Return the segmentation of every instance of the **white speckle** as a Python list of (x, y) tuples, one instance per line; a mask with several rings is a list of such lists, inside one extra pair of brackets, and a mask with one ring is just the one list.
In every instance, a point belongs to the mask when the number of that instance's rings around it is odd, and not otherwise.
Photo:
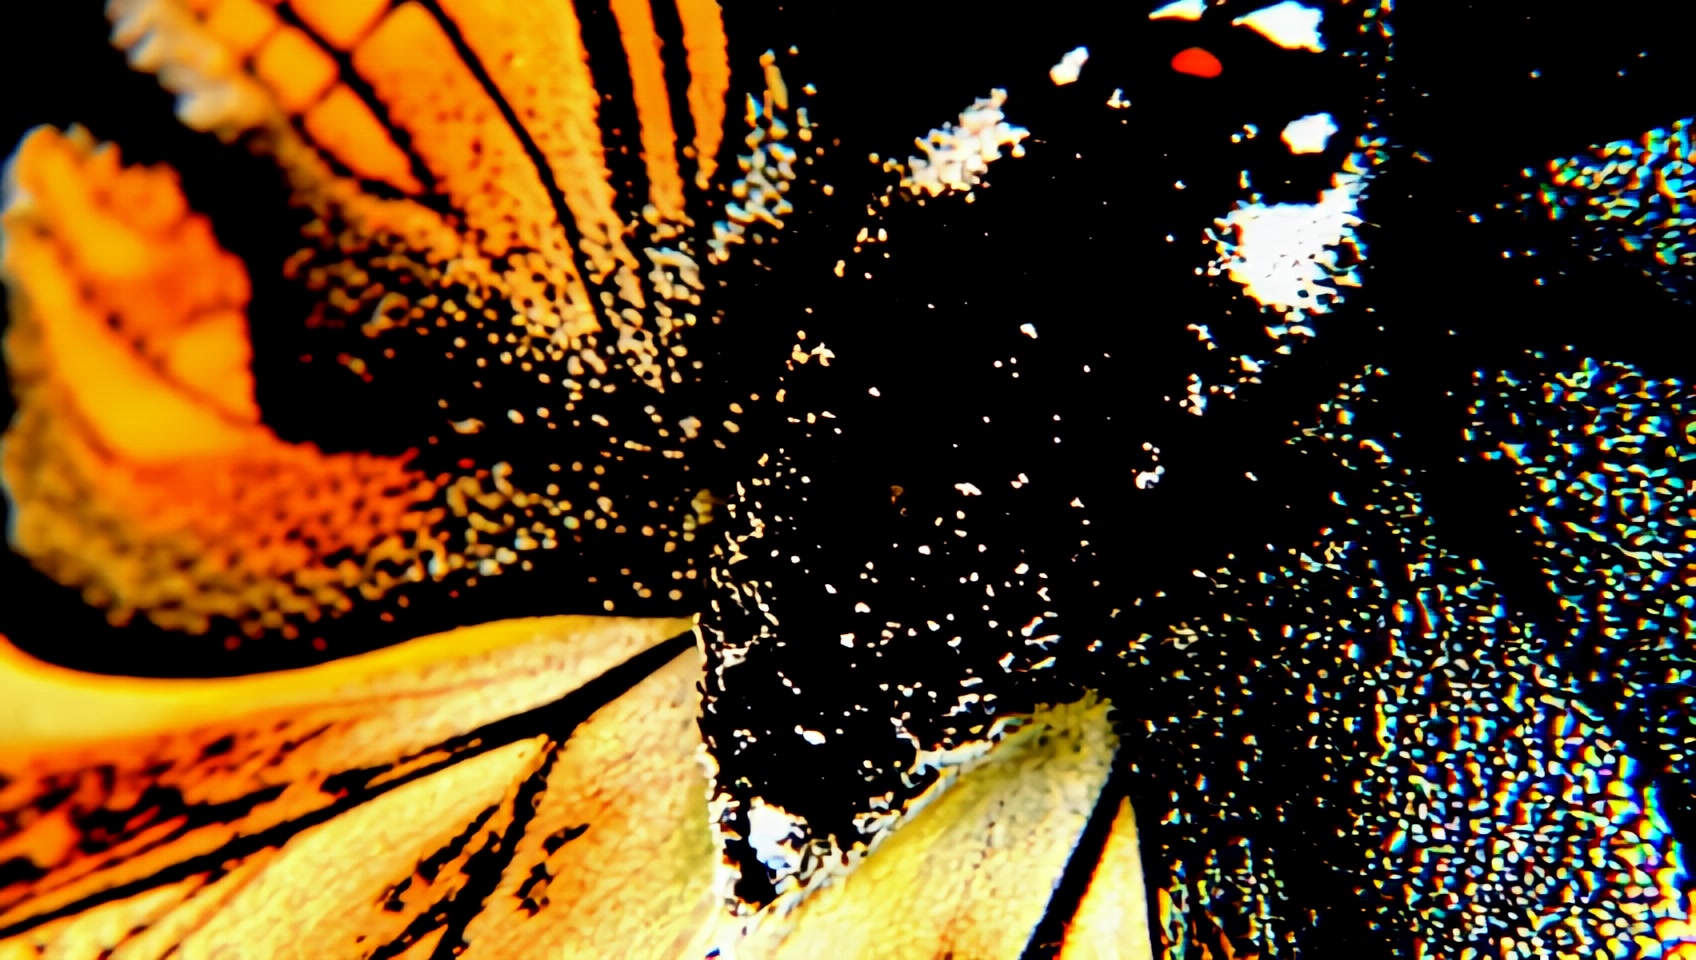
[(1038, 335), (1034, 324), (1028, 322), (1020, 325), (1020, 332), (1036, 340)]
[(795, 729), (796, 733), (798, 734), (811, 745), (822, 745), (826, 739), (824, 734), (820, 732), (803, 728), (797, 725)]
[(1292, 0), (1284, 0), (1279, 3), (1247, 14), (1232, 21), (1233, 25), (1248, 26), (1281, 47), (1288, 49), (1304, 49), (1321, 53), (1326, 49), (1318, 31), (1323, 17), (1322, 11)]
[(973, 484), (967, 482), (963, 483), (955, 484), (955, 489), (967, 496), (979, 496), (983, 492)]
[(1157, 485), (1164, 472), (1164, 466), (1156, 465), (1152, 471), (1139, 471), (1135, 473), (1134, 480), (1137, 489), (1149, 489)]
[(1001, 107), (1006, 100), (1006, 91), (997, 87), (988, 98), (980, 98), (959, 115), (959, 125), (946, 123), (916, 143), (925, 155), (909, 157), (907, 175), (901, 180), (901, 188), (908, 193), (936, 196), (952, 191), (969, 193), (988, 169), (988, 164), (1002, 156), (1001, 148), (1007, 147), (1013, 157), (1023, 156), (1024, 151), (1021, 141), (1029, 135), (1029, 130), (1006, 123)]
[(1150, 20), (1168, 19), (1199, 20), (1203, 14), (1205, 7), (1205, 0), (1175, 0), (1153, 11), (1149, 16)]
[(1121, 88), (1115, 88), (1107, 101), (1108, 106), (1114, 109), (1125, 109), (1131, 107), (1131, 102), (1123, 97), (1123, 92)]
[(856, 603), (854, 609), (856, 613), (870, 613), (871, 611), (869, 605), (862, 601)]
[(1319, 113), (1302, 117), (1287, 124), (1282, 133), (1281, 138), (1293, 155), (1320, 153), (1325, 150), (1331, 136), (1337, 133), (1338, 129), (1330, 113)]
[(766, 803), (763, 799), (756, 797), (750, 801), (748, 812), (749, 830), (748, 841), (760, 861), (779, 875), (791, 874), (799, 868), (799, 853), (794, 843), (804, 836), (805, 821), (792, 816), (780, 807)]
[(1075, 82), (1079, 77), (1082, 68), (1087, 61), (1089, 54), (1087, 47), (1080, 46), (1065, 54), (1058, 63), (1048, 71), (1052, 81), (1057, 85), (1066, 85)]
[(874, 387), (869, 388), (868, 392), (870, 396), (877, 397), (881, 396), (879, 389), (874, 386)]
[(840, 635), (840, 642), (843, 647), (853, 648), (855, 641), (855, 634), (851, 633), (845, 633)]

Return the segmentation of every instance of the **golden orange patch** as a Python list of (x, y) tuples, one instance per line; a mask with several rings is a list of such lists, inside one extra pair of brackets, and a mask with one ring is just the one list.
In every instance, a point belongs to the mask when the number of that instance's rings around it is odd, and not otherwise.
[(287, 27), (274, 32), (254, 56), (254, 72), (272, 91), (282, 109), (291, 114), (302, 112), (313, 104), (335, 82), (337, 71), (335, 61), (298, 29)]
[(251, 54), (280, 24), (279, 18), (273, 9), (259, 0), (214, 0), (206, 17), (206, 26), (210, 33), (225, 44), (231, 53), (239, 57)]
[(423, 189), (413, 175), (406, 154), (396, 145), (367, 105), (344, 84), (338, 84), (303, 117), (304, 129), (317, 145), (341, 161), (357, 175), (386, 183), (408, 194), (417, 194)]
[(341, 50), (351, 49), (355, 44), (376, 22), (389, 5), (387, 0), (293, 0), (291, 7), (302, 23), (318, 34), (324, 41)]

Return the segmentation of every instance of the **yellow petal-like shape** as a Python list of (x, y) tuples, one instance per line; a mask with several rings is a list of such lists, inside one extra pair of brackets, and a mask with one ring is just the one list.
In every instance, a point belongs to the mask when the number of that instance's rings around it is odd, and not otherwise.
[[(1006, 738), (903, 824), (848, 875), (808, 896), (788, 917), (763, 920), (736, 949), (737, 960), (851, 956), (857, 960), (920, 960), (948, 956), (986, 960), (1020, 957), (1035, 930), (1106, 785), (1116, 747), (1106, 704), (1092, 699), (1038, 713), (1024, 728)], [(1142, 882), (1132, 834), (1129, 858), (1117, 851), (1098, 865), (1098, 872), (1127, 872), (1116, 881)], [(1093, 955), (1133, 958), (1149, 957), (1146, 936), (1121, 938), (1122, 952)]]
[(532, 822), (493, 895), (467, 930), (465, 960), (502, 960), (527, 957), (618, 957), (639, 960), (704, 955), (704, 933), (719, 906), (711, 888), (718, 858), (709, 828), (706, 778), (699, 759), (698, 698), (695, 686), (704, 669), (699, 653), (682, 654), (577, 728), (554, 766)]

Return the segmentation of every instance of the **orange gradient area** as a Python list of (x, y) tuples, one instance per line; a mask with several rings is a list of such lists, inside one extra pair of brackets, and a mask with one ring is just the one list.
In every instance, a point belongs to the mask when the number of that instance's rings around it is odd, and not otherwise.
[(1198, 47), (1192, 47), (1181, 51), (1172, 58), (1171, 65), (1176, 72), (1209, 79), (1218, 77), (1222, 72), (1223, 66), (1219, 59), (1208, 50)]
[(247, 620), (256, 628), (280, 626), (286, 616), (347, 608), (351, 592), (379, 593), (398, 581), (423, 578), (422, 562), (441, 548), (430, 527), (441, 511), (424, 509), (435, 487), (400, 460), (367, 455), (326, 455), (312, 446), (283, 443), (258, 421), (245, 319), (248, 280), (240, 262), (219, 248), (205, 219), (190, 212), (169, 169), (123, 168), (116, 151), (78, 130), (66, 135), (44, 128), (25, 139), (12, 163), (4, 220), (5, 256), (0, 268), (11, 292), (12, 320), (5, 343), (18, 410), (5, 438), (0, 474), (12, 503), (12, 546), (63, 583), (75, 585), (120, 620), (141, 609), (163, 626), (203, 632), (214, 615)]
[[(307, 315), (280, 319), (312, 331), (357, 331), (377, 343), (402, 328), (465, 364), (513, 363), (550, 384), (589, 381), (595, 391), (631, 384), (661, 392), (691, 369), (683, 337), (700, 319), (699, 237), (686, 236), (678, 149), (652, 8), (621, 5), (618, 23), (631, 61), (598, 65), (636, 80), (644, 161), (654, 191), (642, 212), (620, 210), (604, 147), (597, 85), (572, 4), (508, 0), (298, 0), (281, 9), (259, 0), (112, 0), (113, 43), (175, 95), (182, 122), (274, 160), (302, 226), (298, 246), (281, 264), (282, 279), (312, 293)], [(225, 618), (249, 635), (299, 635), (304, 623), (383, 597), (405, 583), (533, 567), (525, 553), (573, 539), (582, 525), (667, 541), (694, 536), (675, 508), (687, 491), (651, 500), (653, 516), (618, 516), (599, 506), (599, 491), (545, 497), (514, 485), (507, 463), (475, 464), (427, 476), (399, 457), (338, 453), (282, 441), (262, 423), (254, 398), (246, 268), (218, 244), (206, 219), (190, 212), (170, 170), (123, 169), (116, 152), (78, 133), (39, 132), (18, 148), (5, 220), (4, 279), (15, 304), (6, 360), (20, 403), (0, 453), (16, 551), (122, 623), (138, 612), (164, 628), (201, 633)], [(729, 71), (719, 6), (711, 0), (685, 0), (682, 50), (702, 172), (722, 142)], [(602, 456), (682, 456), (682, 438), (656, 418), (587, 440)], [(559, 406), (451, 412), (442, 425), (530, 418), (538, 431), (567, 427)], [(340, 340), (332, 356), (382, 390), (359, 341)], [(647, 219), (657, 243), (637, 251), (629, 241)]]
[(676, 223), (684, 221), (682, 184), (675, 152), (676, 137), (670, 114), (670, 100), (665, 82), (660, 40), (656, 31), (652, 14), (646, 0), (610, 0), (610, 7), (618, 25), (630, 70), (633, 95), (638, 112), (645, 165), (649, 180), (650, 203), (655, 210), (648, 216), (656, 222)]

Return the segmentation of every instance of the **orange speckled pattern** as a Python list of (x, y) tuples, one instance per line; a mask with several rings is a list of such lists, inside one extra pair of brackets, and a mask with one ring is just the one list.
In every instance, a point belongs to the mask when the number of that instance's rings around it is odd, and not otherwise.
[[(281, 439), (262, 419), (251, 370), (250, 279), (241, 259), (221, 248), (207, 218), (191, 210), (171, 168), (130, 166), (85, 132), (41, 128), (20, 145), (7, 177), (3, 269), (13, 308), (6, 355), (19, 409), (3, 441), (3, 478), (13, 509), (12, 548), (122, 624), (139, 612), (162, 628), (200, 634), (225, 621), (249, 635), (299, 636), (303, 625), (389, 595), (399, 586), (456, 574), (493, 575), (585, 524), (667, 540), (694, 536), (675, 503), (654, 504), (660, 515), (626, 521), (593, 484), (568, 499), (514, 486), (509, 465), (460, 459), (451, 471), (415, 469), (416, 454), (335, 453)], [(700, 302), (670, 109), (651, 12), (623, 4), (617, 17), (637, 91), (651, 201), (641, 210), (621, 210), (602, 144), (595, 80), (572, 5), (515, 2), (257, 2), (253, 0), (113, 0), (113, 41), (175, 95), (183, 122), (268, 156), (278, 167), (304, 223), (297, 252), (282, 264), (283, 278), (312, 292), (302, 327), (354, 329), (378, 342), (390, 330), (466, 327), (504, 363), (541, 364), (575, 392), (577, 376), (659, 391), (680, 380), (681, 338)], [(697, 144), (717, 150), (730, 71), (716, 4), (694, 0), (682, 12)], [(621, 459), (630, 451), (679, 459), (684, 438), (662, 429), (646, 444), (624, 435), (588, 440)], [(649, 273), (625, 239), (644, 224), (654, 235)], [(446, 416), (456, 432), (476, 432), (488, 418)], [(346, 367), (369, 380), (364, 359), (343, 354)]]

